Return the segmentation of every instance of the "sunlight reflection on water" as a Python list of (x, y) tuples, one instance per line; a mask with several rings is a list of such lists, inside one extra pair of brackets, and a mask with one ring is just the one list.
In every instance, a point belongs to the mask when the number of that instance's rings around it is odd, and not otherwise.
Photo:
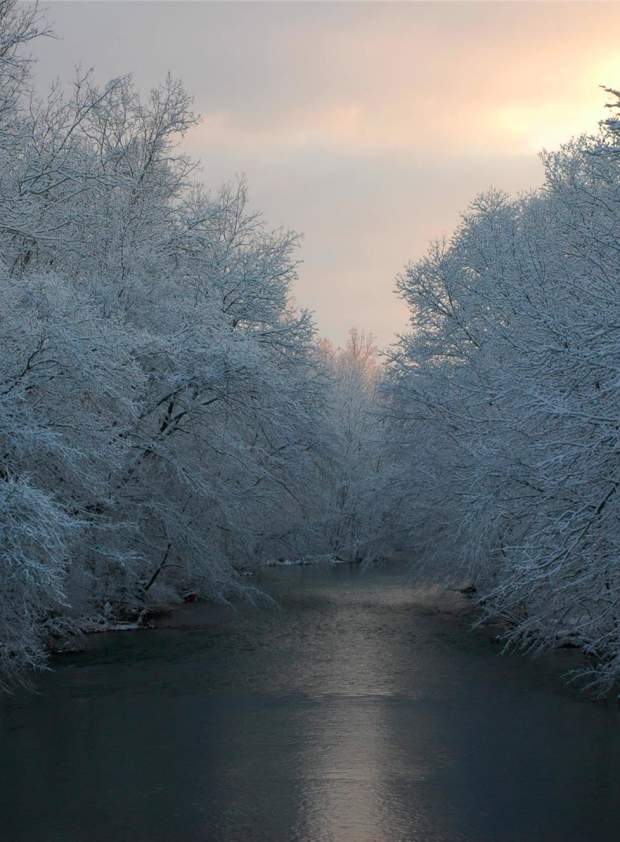
[(344, 569), (269, 571), (266, 584), (281, 600), (281, 609), (249, 608), (212, 612), (208, 607), (190, 606), (182, 618), (190, 628), (97, 637), (90, 651), (62, 659), (54, 672), (41, 676), (36, 694), (21, 692), (0, 702), (0, 823), (2, 838), (15, 842), (353, 842), (594, 842), (615, 838), (620, 821), (620, 719), (616, 709), (589, 703), (564, 687), (558, 677), (567, 654), (534, 663), (515, 656), (501, 658), (486, 636), (468, 634), (468, 621), (454, 612), (456, 596), (437, 605), (437, 594), (417, 591), (400, 571), (378, 569), (367, 573)]

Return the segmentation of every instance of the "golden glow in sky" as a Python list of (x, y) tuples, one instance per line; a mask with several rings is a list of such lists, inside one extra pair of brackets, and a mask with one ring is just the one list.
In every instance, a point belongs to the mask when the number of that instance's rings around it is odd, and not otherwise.
[(598, 85), (620, 86), (620, 5), (608, 3), (202, 3), (56, 3), (49, 6), (56, 30), (63, 40), (38, 46), (42, 76), (69, 75), (75, 62), (93, 64), (102, 79), (133, 70), (138, 84), (147, 89), (169, 70), (184, 79), (204, 120), (187, 139), (187, 150), (204, 161), (204, 178), (211, 186), (245, 172), (253, 200), (271, 223), (303, 231), (302, 264), (297, 299), (315, 310), (321, 333), (339, 342), (353, 324), (374, 331), (384, 344), (404, 325), (404, 309), (392, 293), (395, 275), (409, 259), (422, 256), (429, 239), (449, 234), (472, 196), (491, 186), (513, 191), (530, 189), (541, 183), (542, 170), (536, 154), (542, 147), (553, 148), (577, 132), (593, 131), (604, 114), (605, 96)]

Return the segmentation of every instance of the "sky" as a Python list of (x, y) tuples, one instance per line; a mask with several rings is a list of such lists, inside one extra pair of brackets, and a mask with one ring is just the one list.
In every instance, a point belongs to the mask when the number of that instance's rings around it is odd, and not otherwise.
[(43, 3), (58, 39), (36, 42), (39, 80), (71, 79), (73, 66), (93, 67), (100, 82), (131, 71), (139, 88), (146, 91), (170, 72), (183, 80), (202, 119), (186, 138), (185, 149), (203, 162), (201, 177), (212, 188), (245, 173), (253, 206), (263, 211), (267, 224), (302, 231), (300, 276), (293, 292), (298, 303), (314, 310), (320, 334), (340, 344), (353, 326), (372, 332), (383, 346), (407, 325), (404, 305), (394, 294), (395, 277), (408, 261), (421, 257), (432, 239), (450, 235), (471, 198), (491, 186), (513, 192), (532, 190), (543, 181), (538, 150), (554, 147), (574, 134), (593, 130), (604, 115), (605, 96), (598, 85), (620, 86), (620, 3), (489, 2), (377, 3), (91, 2)]

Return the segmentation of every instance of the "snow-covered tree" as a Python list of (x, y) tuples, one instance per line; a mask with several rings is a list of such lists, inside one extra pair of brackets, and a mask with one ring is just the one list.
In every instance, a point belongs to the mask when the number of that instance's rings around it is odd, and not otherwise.
[(333, 453), (330, 463), (330, 470), (316, 494), (324, 509), (323, 519), (325, 524), (326, 552), (352, 560), (364, 560), (383, 554), (385, 537), (384, 527), (389, 513), (388, 499), (384, 492), (384, 479), (388, 469), (384, 449), (383, 430), (378, 403), (378, 392), (381, 376), (378, 352), (373, 336), (357, 329), (350, 329), (348, 340), (343, 348), (334, 348), (330, 343), (324, 342), (322, 349), (331, 380), (329, 408), (330, 438)]
[(6, 0), (0, 3), (0, 274), (4, 308), (0, 324), (0, 563), (5, 584), (0, 595), (0, 670), (13, 676), (23, 667), (42, 665), (47, 637), (124, 616), (136, 616), (151, 601), (174, 599), (190, 590), (219, 600), (245, 589), (234, 568), (286, 552), (312, 552), (321, 534), (311, 492), (328, 459), (327, 370), (316, 345), (312, 317), (294, 306), (289, 289), (296, 276), (298, 235), (285, 230), (271, 231), (249, 205), (244, 181), (212, 193), (196, 181), (196, 165), (180, 152), (179, 143), (196, 120), (183, 85), (170, 77), (143, 99), (127, 76), (98, 87), (90, 74), (78, 73), (68, 90), (57, 84), (43, 100), (31, 93), (26, 43), (46, 30), (36, 10)]
[(620, 527), (617, 502), (620, 393), (619, 389), (620, 261), (617, 234), (620, 212), (619, 132), (615, 118), (603, 123), (598, 134), (575, 139), (556, 152), (543, 154), (546, 178), (541, 190), (513, 200), (493, 190), (475, 200), (450, 242), (436, 244), (424, 259), (406, 268), (397, 285), (411, 309), (411, 330), (392, 351), (389, 380), (389, 421), (393, 448), (402, 454), (398, 488), (407, 503), (411, 539), (423, 559), (449, 575), (474, 579), (487, 615), (508, 621), (508, 640), (528, 648), (545, 648), (571, 640), (593, 656), (593, 680), (602, 688), (620, 676), (620, 569), (618, 562)]

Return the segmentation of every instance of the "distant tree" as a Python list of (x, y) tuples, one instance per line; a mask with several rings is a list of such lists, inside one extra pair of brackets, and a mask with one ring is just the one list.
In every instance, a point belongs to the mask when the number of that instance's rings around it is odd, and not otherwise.
[(317, 491), (317, 496), (322, 496), (328, 542), (327, 551), (347, 559), (362, 560), (383, 554), (386, 536), (384, 528), (389, 509), (388, 496), (382, 492), (387, 469), (387, 459), (384, 451), (383, 426), (378, 404), (378, 391), (382, 376), (378, 349), (372, 334), (352, 328), (344, 348), (335, 348), (328, 341), (322, 344), (322, 353), (331, 378), (329, 428), (333, 454), (329, 479), (323, 485), (323, 492)]

